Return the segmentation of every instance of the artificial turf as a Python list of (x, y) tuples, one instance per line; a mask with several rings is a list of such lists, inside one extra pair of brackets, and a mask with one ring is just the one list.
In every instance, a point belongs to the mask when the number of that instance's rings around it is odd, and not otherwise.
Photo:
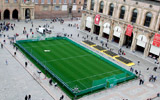
[[(89, 52), (85, 49), (83, 49), (69, 41), (65, 39), (60, 39), (56, 40), (47, 40), (28, 42), (23, 42), (19, 43), (20, 45), (32, 55), (36, 58), (48, 68), (52, 73), (53, 74), (57, 76), (68, 86), (72, 89), (76, 87), (77, 88), (80, 90), (83, 90), (92, 87), (92, 84), (94, 80), (98, 80), (115, 75), (118, 75), (126, 72), (101, 59), (100, 60), (100, 56), (97, 56)], [(121, 78), (123, 77), (118, 77)]]

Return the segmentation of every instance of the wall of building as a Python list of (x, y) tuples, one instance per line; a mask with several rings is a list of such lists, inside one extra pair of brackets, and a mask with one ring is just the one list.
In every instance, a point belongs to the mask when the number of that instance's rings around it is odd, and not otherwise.
[[(25, 11), (26, 9), (30, 9), (30, 15), (31, 19), (37, 18), (36, 19), (42, 18), (46, 18), (63, 17), (68, 17), (69, 15), (73, 17), (80, 17), (82, 13), (81, 12), (83, 6), (84, 0), (75, 0), (76, 1), (74, 4), (74, 0), (72, 0), (71, 1), (71, 3), (69, 3), (69, 0), (66, 0), (66, 4), (64, 1), (65, 0), (61, 0), (61, 3), (59, 3), (59, 0), (56, 0), (56, 4), (54, 1), (55, 0), (51, 0), (48, 2), (49, 0), (44, 0), (44, 3), (41, 2), (41, 0), (34, 0), (34, 2), (32, 2), (32, 0), (29, 1), (31, 2), (25, 2), (25, 4), (23, 0), (17, 0), (17, 2), (13, 2), (16, 0), (9, 0), (9, 2), (5, 2), (5, 0), (0, 0), (0, 19), (4, 20), (4, 12), (7, 8), (8, 9), (10, 13), (10, 18), (8, 19), (12, 19), (12, 13), (14, 9), (17, 9), (18, 11), (18, 19), (25, 19)], [(69, 13), (69, 8), (71, 8), (72, 12), (73, 13)]]
[[(151, 42), (153, 41), (154, 35), (156, 33), (160, 33), (160, 28), (159, 30), (160, 24), (160, 3), (156, 3), (140, 2), (131, 0), (94, 0), (94, 10), (90, 10), (91, 6), (91, 0), (88, 0), (87, 5), (87, 9), (83, 11), (82, 15), (81, 30), (86, 30), (86, 27), (91, 29), (90, 34), (94, 34), (95, 26), (94, 20), (96, 15), (98, 14), (101, 16), (100, 19), (100, 24), (97, 26), (100, 26), (100, 32), (98, 36), (101, 37), (103, 37), (105, 33), (105, 31), (108, 35), (110, 41), (114, 41), (114, 38), (119, 39), (118, 45), (121, 47), (121, 46), (125, 46), (127, 39), (128, 38), (132, 38), (125, 35), (127, 28), (128, 25), (132, 25), (133, 27), (132, 39), (131, 46), (129, 47), (131, 51), (136, 51), (138, 47), (139, 48), (140, 48), (144, 51), (140, 51), (145, 55), (143, 56), (148, 56), (152, 51), (152, 54), (157, 57), (160, 54), (156, 53), (155, 55), (151, 49), (152, 48), (153, 49), (154, 48)], [(149, 27), (145, 26), (144, 27), (144, 23), (146, 18), (146, 13), (147, 13), (149, 12), (152, 14), (150, 26)], [(137, 19), (135, 23), (131, 23), (132, 13), (134, 9), (137, 9), (138, 13), (137, 14)], [(123, 5), (125, 8), (125, 14), (123, 19), (121, 19), (119, 18), (121, 10), (120, 10)], [(114, 9), (113, 14), (112, 16), (108, 15), (110, 9), (109, 7), (111, 3), (114, 4)], [(103, 13), (99, 13), (100, 3), (101, 1), (105, 2), (104, 3)], [(159, 50), (160, 53), (160, 48), (157, 47), (156, 49)], [(88, 19), (90, 19), (93, 21), (88, 21)], [(90, 22), (92, 25), (87, 24)], [(108, 28), (106, 28), (107, 26), (105, 25), (108, 25)]]

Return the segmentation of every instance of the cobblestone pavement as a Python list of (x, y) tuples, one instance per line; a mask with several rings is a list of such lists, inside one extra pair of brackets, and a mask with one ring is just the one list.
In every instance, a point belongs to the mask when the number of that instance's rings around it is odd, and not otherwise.
[[(76, 21), (71, 21), (67, 20), (63, 25), (58, 22), (52, 23), (51, 24), (49, 20), (33, 20), (33, 29), (31, 23), (31, 22), (26, 23), (23, 21), (18, 22), (14, 21), (7, 21), (5, 22), (15, 23), (16, 25), (14, 30), (4, 31), (6, 32), (0, 32), (0, 34), (6, 35), (5, 37), (3, 36), (0, 37), (0, 41), (2, 44), (4, 39), (6, 40), (6, 44), (4, 44), (4, 48), (0, 50), (0, 80), (1, 78), (0, 85), (0, 96), (1, 100), (12, 100), (10, 99), (20, 100), (24, 99), (25, 95), (31, 94), (32, 96), (32, 100), (59, 100), (60, 96), (63, 94), (64, 96), (64, 100), (70, 100), (70, 98), (66, 95), (61, 90), (60, 88), (55, 88), (54, 86), (50, 86), (48, 83), (49, 79), (45, 77), (43, 73), (39, 75), (36, 71), (40, 71), (20, 52), (18, 50), (16, 56), (13, 56), (14, 52), (16, 51), (10, 43), (9, 39), (6, 36), (13, 37), (14, 34), (18, 33), (19, 35), (16, 40), (26, 39), (26, 34), (23, 34), (23, 30), (25, 26), (28, 34), (29, 34), (29, 38), (32, 38), (32, 35), (30, 31), (31, 27), (34, 33), (34, 38), (39, 37), (41, 37), (41, 34), (37, 33), (36, 30), (40, 24), (41, 27), (45, 24), (48, 24), (52, 30), (52, 34), (47, 34), (46, 37), (56, 36), (58, 34), (62, 35), (65, 33), (74, 35), (71, 37), (71, 39), (78, 43), (79, 43), (87, 48), (88, 48), (110, 60), (118, 64), (129, 71), (130, 67), (126, 66), (125, 65), (115, 61), (109, 57), (108, 57), (97, 51), (81, 43), (83, 39), (82, 37), (86, 37), (86, 34), (90, 35), (89, 36), (88, 40), (89, 39), (97, 36), (84, 31), (81, 31), (75, 27), (68, 27), (69, 22), (70, 23), (75, 24), (75, 23), (80, 24), (80, 20)], [(136, 53), (131, 52), (128, 48), (122, 47), (122, 48), (126, 53), (125, 57), (131, 60), (136, 64), (133, 68), (136, 69), (141, 72), (145, 81), (143, 85), (139, 85), (139, 79), (124, 83), (114, 87), (114, 88), (107, 89), (94, 94), (83, 96), (85, 97), (80, 98), (80, 100), (121, 100), (125, 99), (132, 100), (147, 100), (148, 98), (152, 98), (156, 97), (157, 93), (160, 93), (160, 69), (158, 69), (157, 72), (153, 72), (153, 67), (157, 66), (159, 66), (154, 64), (154, 60), (147, 57), (145, 58), (141, 52), (134, 52)], [(114, 52), (117, 53), (119, 48), (118, 44), (109, 41), (108, 46), (113, 49)], [(153, 75), (157, 76), (157, 81), (155, 82), (149, 82), (148, 80), (151, 75)], [(106, 39), (103, 38), (99, 38), (99, 40), (95, 40), (95, 38), (93, 38), (93, 42), (100, 45), (100, 41), (102, 41), (106, 42)], [(26, 67), (23, 65), (26, 61), (30, 64)], [(140, 63), (138, 66), (136, 61), (140, 61)], [(160, 100), (160, 98), (155, 98), (155, 100)], [(80, 37), (77, 37), (77, 34), (80, 34)], [(8, 61), (8, 65), (6, 65), (6, 60)], [(148, 68), (149, 66), (149, 70), (145, 70)]]

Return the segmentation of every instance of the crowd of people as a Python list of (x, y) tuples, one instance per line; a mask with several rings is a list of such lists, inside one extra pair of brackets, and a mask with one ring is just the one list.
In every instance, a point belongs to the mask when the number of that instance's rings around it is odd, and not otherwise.
[[(7, 31), (11, 29), (14, 30), (15, 26), (15, 24), (12, 24), (4, 22), (2, 23), (0, 23), (0, 32), (5, 31)], [(139, 71), (135, 69), (132, 67), (131, 66), (130, 71), (134, 73), (138, 76), (141, 76), (141, 71)], [(60, 22), (62, 24), (64, 23), (64, 19), (60, 18), (56, 18), (52, 19), (53, 24), (55, 22)], [(149, 82), (155, 82), (157, 80), (157, 76), (155, 75), (151, 75), (149, 78)], [(125, 55), (124, 49), (123, 51), (121, 48), (118, 50), (118, 54), (121, 55)], [(78, 24), (73, 24), (69, 23), (68, 26), (69, 27), (75, 27), (79, 28)], [(139, 84), (140, 85), (144, 84), (144, 79), (140, 77)], [(103, 48), (104, 44), (107, 48), (108, 46), (108, 42), (104, 43), (105, 42), (101, 42)], [(27, 96), (26, 94), (25, 100), (31, 100), (28, 98), (31, 98), (31, 96)], [(89, 38), (88, 34), (87, 36), (83, 36), (81, 37), (85, 39), (89, 39)], [(5, 43), (5, 39), (2, 44), (1, 42), (1, 49), (2, 47), (2, 50)], [(23, 34), (28, 33), (26, 32), (26, 28), (24, 26)], [(50, 86), (51, 85), (52, 85), (53, 82), (51, 78), (49, 81)], [(153, 70), (154, 71), (156, 72), (158, 68), (159, 67), (154, 67)], [(50, 27), (49, 24), (46, 24), (42, 27)], [(33, 29), (31, 28), (30, 31), (30, 33), (31, 31), (33, 36), (34, 34)], [(72, 34), (68, 35), (70, 34), (66, 34), (65, 36), (72, 37)], [(63, 94), (60, 98), (60, 100), (61, 100), (65, 97), (64, 96)], [(29, 66), (28, 65), (27, 61), (26, 63), (25, 61), (25, 67)], [(94, 37), (91, 36), (90, 39), (93, 40), (94, 38)], [(28, 34), (26, 34), (27, 39), (29, 37)], [(80, 34), (77, 34), (77, 37), (80, 37)], [(57, 87), (57, 83), (55, 83), (54, 86)], [(16, 52), (14, 52), (14, 56), (16, 56)], [(6, 63), (8, 66), (8, 62), (6, 59)], [(33, 27), (33, 22), (31, 22), (32, 27)], [(98, 37), (95, 38), (97, 41), (98, 39)], [(140, 60), (138, 63), (139, 66), (140, 62)], [(20, 35), (18, 34), (18, 32), (16, 36)], [(14, 45), (12, 46), (15, 48), (16, 48)]]

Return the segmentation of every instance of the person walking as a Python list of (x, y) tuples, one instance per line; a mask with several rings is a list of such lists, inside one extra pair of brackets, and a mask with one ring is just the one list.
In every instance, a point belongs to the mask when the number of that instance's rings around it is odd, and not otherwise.
[(14, 56), (16, 56), (16, 52), (14, 52)]
[(26, 94), (25, 99), (26, 100), (28, 100), (28, 96)]
[(26, 61), (25, 63), (25, 67), (27, 67), (28, 63)]
[(5, 62), (6, 62), (6, 65), (8, 65), (8, 63), (7, 58)]
[(1, 42), (1, 48), (3, 48), (3, 44)]
[(31, 95), (29, 93), (28, 98), (28, 100), (31, 100)]
[(52, 85), (52, 79), (50, 79), (49, 82), (50, 85)]
[(137, 61), (137, 65), (141, 64), (140, 63), (140, 61)]

